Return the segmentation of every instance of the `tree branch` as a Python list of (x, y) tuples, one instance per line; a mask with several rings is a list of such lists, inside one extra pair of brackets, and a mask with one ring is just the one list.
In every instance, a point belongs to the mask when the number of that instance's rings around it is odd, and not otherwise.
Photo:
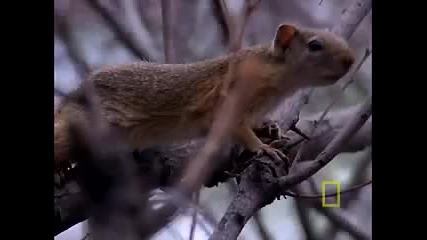
[(170, 63), (174, 62), (175, 57), (174, 54), (173, 38), (174, 18), (174, 5), (176, 0), (161, 0), (162, 15), (163, 33), (164, 50), (165, 54), (165, 63)]
[[(234, 52), (240, 49), (242, 45), (244, 33), (248, 22), (253, 13), (256, 9), (259, 4), (260, 4), (261, 0), (245, 0), (244, 11), (243, 15), (241, 18), (242, 20), (241, 25), (239, 28), (235, 27), (235, 31), (231, 32), (233, 33), (232, 38), (230, 44), (230, 51)], [(233, 26), (237, 26), (238, 25), (236, 24)]]
[(368, 180), (370, 181), (365, 182), (349, 188), (348, 189), (337, 192), (320, 194), (310, 195), (308, 195), (300, 194), (288, 191), (284, 193), (286, 196), (290, 196), (295, 198), (304, 199), (313, 199), (324, 198), (335, 197), (339, 194), (341, 196), (348, 193), (356, 192), (356, 190), (359, 190), (366, 186), (371, 184), (372, 182), (372, 180)]
[[(336, 226), (341, 229), (347, 232), (356, 239), (361, 240), (366, 240), (371, 239), (370, 235), (366, 232), (359, 226), (358, 227), (357, 222), (351, 221), (351, 216), (343, 211), (343, 209), (339, 208), (326, 208), (322, 206), (319, 200), (308, 202), (304, 203), (311, 203), (311, 206), (324, 215)], [(319, 192), (317, 188), (312, 183), (310, 192), (316, 194)], [(309, 192), (302, 187), (303, 191), (301, 192)]]
[(302, 203), (299, 199), (296, 199), (295, 204), (296, 204), (296, 208), (299, 218), (302, 229), (303, 228), (305, 235), (305, 239), (310, 240), (317, 240), (318, 238), (315, 233), (313, 227), (312, 221), (310, 221), (308, 209), (306, 205)]
[[(340, 111), (330, 114), (334, 115), (319, 122), (316, 120), (303, 120), (298, 122), (297, 126), (307, 132), (308, 132), (313, 128), (313, 124), (317, 126), (315, 135), (311, 137), (309, 141), (304, 142), (304, 145), (299, 148), (305, 147), (300, 154), (301, 161), (308, 161), (316, 158), (316, 157), (332, 140), (336, 135), (353, 117), (355, 113), (362, 105), (357, 105)], [(372, 118), (369, 118), (366, 122), (352, 138), (341, 148), (341, 152), (356, 152), (364, 149), (372, 144)], [(288, 155), (295, 156), (296, 154), (296, 148)]]
[[(261, 211), (259, 211), (255, 213), (254, 212), (253, 219), (258, 230), (259, 236), (260, 234), (260, 239), (265, 240), (270, 240), (271, 238), (262, 220), (260, 215), (261, 213)], [(237, 193), (238, 186), (237, 185), (234, 181), (229, 181), (228, 184), (230, 191), (230, 193), (235, 194)]]
[[(244, 226), (253, 214), (259, 209), (267, 204), (271, 203), (275, 199), (276, 186), (275, 184), (264, 180), (272, 177), (271, 171), (264, 165), (255, 162), (243, 171), (241, 182), (238, 187), (237, 193), (233, 199), (225, 214), (218, 225), (213, 234), (208, 240), (223, 240), (236, 239)], [(265, 161), (269, 161), (269, 157), (261, 157)]]
[(360, 109), (351, 121), (347, 123), (343, 129), (338, 133), (328, 145), (325, 150), (320, 153), (312, 163), (308, 166), (287, 176), (281, 177), (279, 181), (279, 185), (283, 188), (287, 188), (294, 185), (299, 183), (305, 180), (314, 174), (330, 162), (340, 151), (345, 142), (352, 138), (357, 132), (365, 123), (370, 117), (372, 113), (372, 107), (371, 96), (365, 102), (360, 108)]
[[(267, 204), (271, 203), (280, 192), (287, 189), (278, 186), (275, 180), (277, 176), (268, 163), (271, 160), (267, 157), (262, 157), (253, 161), (240, 175), (239, 190), (211, 239), (236, 239), (245, 224), (254, 213)], [(163, 185), (167, 185), (173, 182), (181, 176), (183, 166), (202, 144), (202, 142), (195, 141), (180, 148), (160, 148), (156, 150), (149, 151), (150, 157), (144, 158), (142, 171), (146, 173), (156, 168), (158, 176), (157, 181)], [(300, 109), (307, 101), (310, 91), (301, 91), (295, 95), (294, 101), (287, 101), (286, 106), (282, 114), (283, 117), (279, 123), (283, 131), (286, 131), (298, 121)], [(336, 138), (335, 134), (342, 132), (337, 130), (336, 132), (330, 131), (329, 138), (318, 137), (309, 141), (309, 143), (320, 142), (324, 141), (327, 145), (329, 143), (325, 139)], [(344, 144), (342, 149), (346, 149), (349, 145), (362, 142), (356, 138), (361, 137), (365, 140), (370, 137), (362, 136), (359, 131), (348, 143)], [(318, 164), (324, 162), (317, 159), (304, 171), (314, 174), (316, 172)], [(291, 185), (292, 181), (301, 180), (298, 176), (292, 175), (290, 179), (285, 177), (284, 186)], [(209, 182), (221, 182), (225, 179), (215, 174)], [(230, 155), (223, 162), (232, 162), (236, 155)], [(307, 147), (307, 152), (320, 152), (323, 150), (312, 150), (311, 147)], [(162, 216), (151, 215), (151, 217), (156, 216), (153, 220), (162, 218)], [(344, 123), (339, 123), (338, 126), (344, 126)], [(155, 168), (149, 164), (158, 166)], [(170, 214), (163, 217), (168, 218)], [(250, 161), (247, 157), (245, 161)], [(165, 222), (160, 226), (164, 226)]]
[(359, 240), (370, 240), (371, 238), (369, 234), (367, 232), (363, 231), (361, 227), (357, 226), (357, 222), (355, 221), (351, 221), (351, 216), (340, 209), (334, 208), (325, 208), (319, 205), (316, 205), (316, 209), (320, 212), (324, 214), (331, 222), (347, 232), (356, 239)]
[(358, 26), (367, 15), (372, 7), (372, 0), (356, 0), (352, 1), (351, 5), (342, 11), (341, 16), (341, 23), (336, 25), (332, 28), (332, 32), (340, 35), (347, 39), (349, 39), (356, 30)]
[[(353, 174), (350, 179), (348, 185), (354, 185), (358, 182), (364, 181), (365, 178), (367, 174), (366, 175), (366, 170), (369, 165), (371, 162), (372, 157), (371, 156), (371, 151), (368, 151), (366, 156), (358, 163), (353, 172)], [(360, 191), (358, 191), (351, 197), (345, 197), (341, 198), (341, 209), (348, 209), (350, 205), (354, 200), (358, 199), (359, 194), (360, 196)], [(329, 228), (325, 230), (325, 234), (326, 238), (330, 239), (334, 239), (339, 230), (338, 228), (334, 226), (330, 226)]]
[[(187, 144), (181, 145), (174, 147), (165, 147), (143, 151), (136, 156), (139, 172), (145, 174), (149, 173), (154, 176), (151, 177), (152, 183), (162, 186), (169, 185), (179, 178), (183, 169), (188, 161), (204, 144), (204, 140), (200, 141), (193, 141)], [(353, 107), (342, 111), (330, 113), (327, 118), (318, 124), (318, 137), (315, 136), (309, 143), (303, 153), (304, 156), (317, 156), (322, 150), (349, 120), (353, 117), (358, 107)], [(75, 211), (72, 209), (84, 209), (82, 201), (76, 201), (79, 197), (81, 193), (72, 188), (74, 184), (68, 184), (63, 187), (59, 193), (57, 189), (55, 194), (60, 194), (63, 192), (73, 192), (69, 196), (65, 196), (55, 200), (55, 206), (62, 213), (61, 217), (58, 221), (57, 229), (65, 229), (77, 223), (85, 218), (84, 211)], [(371, 142), (371, 132), (366, 130), (371, 128), (370, 123), (366, 123), (362, 128), (350, 141), (346, 142), (342, 149), (349, 152), (369, 146)], [(226, 181), (230, 176), (224, 177), (223, 171), (226, 170), (231, 172), (230, 165), (225, 168), (220, 168), (208, 182), (210, 187), (218, 183)], [(218, 156), (223, 159), (217, 161), (228, 163), (236, 162), (238, 152), (232, 151), (230, 155), (222, 156)], [(307, 120), (301, 122), (299, 127), (305, 132), (309, 130), (308, 127), (313, 123)], [(296, 134), (288, 132), (291, 142), (298, 140), (300, 136)], [(249, 161), (246, 157), (242, 162)], [(295, 151), (299, 148), (296, 147)]]
[(129, 28), (126, 23), (122, 22), (119, 17), (114, 14), (107, 8), (98, 0), (87, 0), (88, 5), (96, 12), (100, 15), (107, 25), (112, 29), (116, 36), (125, 46), (128, 49), (137, 57), (142, 60), (150, 61), (159, 59), (157, 55), (154, 51), (149, 51), (148, 49), (144, 48), (140, 41), (146, 41), (146, 38), (137, 38), (134, 33), (137, 30)]
[[(192, 221), (191, 225), (190, 230), (189, 240), (194, 240), (195, 228), (196, 228), (197, 218), (197, 209), (195, 208), (194, 207), (192, 217)], [(200, 198), (200, 191), (196, 191), (194, 195), (194, 200), (196, 204), (199, 204)]]
[(77, 73), (82, 81), (86, 76), (91, 70), (90, 67), (81, 55), (79, 48), (73, 40), (71, 34), (71, 30), (68, 21), (67, 17), (60, 14), (56, 10), (54, 14), (55, 20), (55, 28), (57, 35), (64, 45), (66, 49), (67, 54), (75, 68)]

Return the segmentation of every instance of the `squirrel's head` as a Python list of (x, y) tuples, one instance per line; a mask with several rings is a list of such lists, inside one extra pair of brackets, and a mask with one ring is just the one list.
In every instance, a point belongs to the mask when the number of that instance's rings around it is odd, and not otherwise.
[(321, 30), (298, 28), (292, 25), (282, 24), (277, 29), (273, 44), (273, 52), (275, 56), (286, 62), (287, 66), (291, 66), (292, 75), (298, 76), (295, 80), (300, 82), (302, 86), (321, 86), (333, 84), (348, 73), (355, 61), (355, 57), (353, 52), (348, 45), (346, 40), (339, 36), (331, 32)]

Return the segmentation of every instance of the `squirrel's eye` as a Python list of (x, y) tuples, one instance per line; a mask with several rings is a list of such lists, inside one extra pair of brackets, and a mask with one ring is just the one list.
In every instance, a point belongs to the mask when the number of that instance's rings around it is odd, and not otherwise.
[(313, 40), (309, 42), (308, 45), (309, 50), (313, 52), (322, 50), (323, 49), (323, 45), (317, 40)]

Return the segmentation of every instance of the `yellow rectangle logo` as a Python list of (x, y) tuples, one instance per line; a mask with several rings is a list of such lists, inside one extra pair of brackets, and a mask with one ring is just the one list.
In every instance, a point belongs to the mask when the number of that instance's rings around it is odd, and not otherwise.
[[(322, 195), (322, 207), (340, 207), (340, 181), (322, 181), (321, 193)], [(336, 203), (326, 203), (326, 185), (335, 185), (337, 194), (336, 195)]]

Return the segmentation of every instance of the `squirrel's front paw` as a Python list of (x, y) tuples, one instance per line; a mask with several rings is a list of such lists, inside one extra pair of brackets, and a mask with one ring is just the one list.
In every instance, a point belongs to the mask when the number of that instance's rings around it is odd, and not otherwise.
[(266, 144), (262, 144), (259, 151), (257, 152), (257, 156), (260, 156), (265, 153), (269, 156), (271, 157), (275, 164), (279, 165), (277, 166), (282, 166), (282, 164), (285, 164), (285, 169), (287, 173), (290, 165), (290, 159), (282, 152), (280, 150), (270, 146)]

